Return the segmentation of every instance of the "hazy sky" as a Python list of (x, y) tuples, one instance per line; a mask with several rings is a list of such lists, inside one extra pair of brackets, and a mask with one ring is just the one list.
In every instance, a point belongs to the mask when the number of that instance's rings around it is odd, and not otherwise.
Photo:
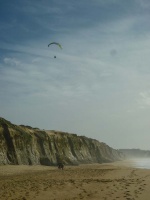
[[(133, 148), (150, 149), (150, 0), (144, 0), (39, 0), (1, 0), (0, 11), (0, 116), (8, 120), (17, 125), (22, 124), (43, 129), (64, 131), (93, 138), (106, 143), (113, 148)], [(54, 45), (48, 47), (48, 44), (53, 41), (61, 43), (63, 50)]]

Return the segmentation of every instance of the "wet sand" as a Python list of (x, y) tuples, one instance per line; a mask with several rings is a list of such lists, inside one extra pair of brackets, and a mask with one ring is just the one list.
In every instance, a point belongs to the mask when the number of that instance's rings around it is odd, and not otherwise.
[(74, 166), (65, 166), (64, 170), (60, 170), (56, 167), (40, 166), (0, 166), (0, 200), (66, 200), (79, 200), (77, 199), (95, 200), (149, 200), (150, 176), (150, 170), (146, 169), (139, 169), (127, 167), (127, 163), (123, 162), (115, 162), (117, 163), (105, 164), (97, 164)]

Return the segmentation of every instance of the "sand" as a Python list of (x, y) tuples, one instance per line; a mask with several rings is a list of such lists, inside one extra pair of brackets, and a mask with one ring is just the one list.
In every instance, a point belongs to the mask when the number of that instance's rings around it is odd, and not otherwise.
[(115, 162), (117, 163), (105, 164), (92, 164), (76, 166), (65, 166), (64, 170), (60, 170), (56, 167), (40, 166), (0, 166), (0, 200), (67, 200), (77, 200), (79, 199), (94, 200), (149, 200), (150, 198), (150, 170), (146, 169), (138, 169), (129, 167), (123, 162)]

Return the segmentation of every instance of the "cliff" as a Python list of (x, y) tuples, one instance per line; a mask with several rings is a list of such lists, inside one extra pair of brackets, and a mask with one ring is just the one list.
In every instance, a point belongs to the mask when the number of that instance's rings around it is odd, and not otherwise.
[(99, 163), (110, 162), (123, 159), (123, 155), (120, 151), (113, 149), (104, 143), (98, 141), (94, 139), (92, 139), (82, 136), (78, 136), (75, 134), (71, 134), (62, 132), (41, 130), (37, 128), (33, 128), (29, 126), (19, 125), (15, 125), (8, 121), (0, 117), (0, 165), (9, 164), (14, 164), (21, 165), (19, 164), (32, 165), (56, 165), (58, 161), (62, 161), (66, 164), (94, 163)]

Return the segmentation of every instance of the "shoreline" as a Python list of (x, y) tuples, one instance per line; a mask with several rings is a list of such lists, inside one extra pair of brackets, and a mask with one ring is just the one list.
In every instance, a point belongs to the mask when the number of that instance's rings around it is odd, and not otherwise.
[(0, 166), (0, 194), (1, 200), (66, 200), (76, 200), (80, 199), (95, 200), (118, 200), (149, 200), (150, 174), (150, 169), (139, 169), (131, 167), (126, 165), (124, 161), (118, 161), (120, 162), (97, 164), (85, 164), (77, 166), (65, 166), (64, 170), (60, 170), (56, 167), (52, 166), (45, 166), (37, 165), (39, 166), (15, 165), (10, 165)]

